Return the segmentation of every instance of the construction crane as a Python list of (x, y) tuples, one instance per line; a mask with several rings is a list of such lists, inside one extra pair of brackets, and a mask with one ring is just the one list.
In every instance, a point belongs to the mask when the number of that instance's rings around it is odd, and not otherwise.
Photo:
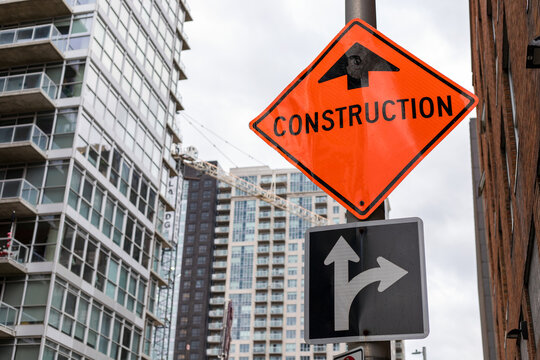
[(232, 186), (250, 195), (258, 198), (276, 207), (284, 210), (290, 213), (308, 221), (315, 225), (328, 225), (328, 220), (324, 217), (319, 215), (299, 205), (280, 197), (273, 192), (265, 189), (255, 184), (249, 182), (241, 178), (228, 173), (219, 167), (208, 162), (198, 159), (198, 152), (195, 147), (189, 146), (183, 151), (179, 148), (174, 148), (172, 153), (174, 157), (181, 160), (184, 164), (189, 166)]

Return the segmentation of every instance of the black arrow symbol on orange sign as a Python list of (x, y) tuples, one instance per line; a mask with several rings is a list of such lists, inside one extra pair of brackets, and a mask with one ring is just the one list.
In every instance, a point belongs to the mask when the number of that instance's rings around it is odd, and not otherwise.
[(400, 69), (358, 43), (355, 43), (318, 81), (320, 83), (328, 81), (342, 76), (347, 75), (348, 90), (369, 86), (369, 72), (374, 71), (398, 71)]

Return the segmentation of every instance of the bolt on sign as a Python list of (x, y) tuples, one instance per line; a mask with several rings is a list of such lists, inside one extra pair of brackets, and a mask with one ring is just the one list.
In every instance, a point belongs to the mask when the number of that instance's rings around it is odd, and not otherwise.
[(356, 19), (348, 23), (313, 62), (256, 118), (249, 123), (252, 130), (315, 183), (360, 219), (366, 219), (404, 178), (478, 103), (477, 97), (423, 62), (362, 20)]

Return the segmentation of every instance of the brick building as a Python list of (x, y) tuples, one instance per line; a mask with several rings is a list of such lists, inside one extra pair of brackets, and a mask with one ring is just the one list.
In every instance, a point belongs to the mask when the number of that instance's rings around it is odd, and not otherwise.
[(470, 0), (470, 11), (472, 60), (474, 89), (480, 100), (477, 110), (478, 119), (471, 122), (471, 135), (478, 260), (480, 302), (484, 345), (484, 359), (536, 359), (540, 354), (540, 271), (539, 248), (540, 214), (539, 185), (540, 103), (540, 69), (529, 69), (525, 67), (527, 45), (540, 34), (540, 3), (536, 1), (494, 0)]

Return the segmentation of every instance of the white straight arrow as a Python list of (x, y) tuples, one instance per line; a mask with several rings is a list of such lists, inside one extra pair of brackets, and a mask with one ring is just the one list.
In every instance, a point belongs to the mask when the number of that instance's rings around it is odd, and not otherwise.
[(382, 257), (378, 257), (377, 260), (379, 267), (369, 269), (359, 274), (349, 281), (348, 265), (348, 261), (358, 262), (360, 259), (356, 253), (350, 246), (345, 239), (341, 236), (324, 261), (325, 266), (334, 263), (334, 315), (335, 323), (334, 330), (337, 331), (349, 330), (349, 316), (350, 308), (355, 297), (363, 288), (372, 283), (379, 281), (378, 292), (384, 291), (409, 272), (403, 269)]

